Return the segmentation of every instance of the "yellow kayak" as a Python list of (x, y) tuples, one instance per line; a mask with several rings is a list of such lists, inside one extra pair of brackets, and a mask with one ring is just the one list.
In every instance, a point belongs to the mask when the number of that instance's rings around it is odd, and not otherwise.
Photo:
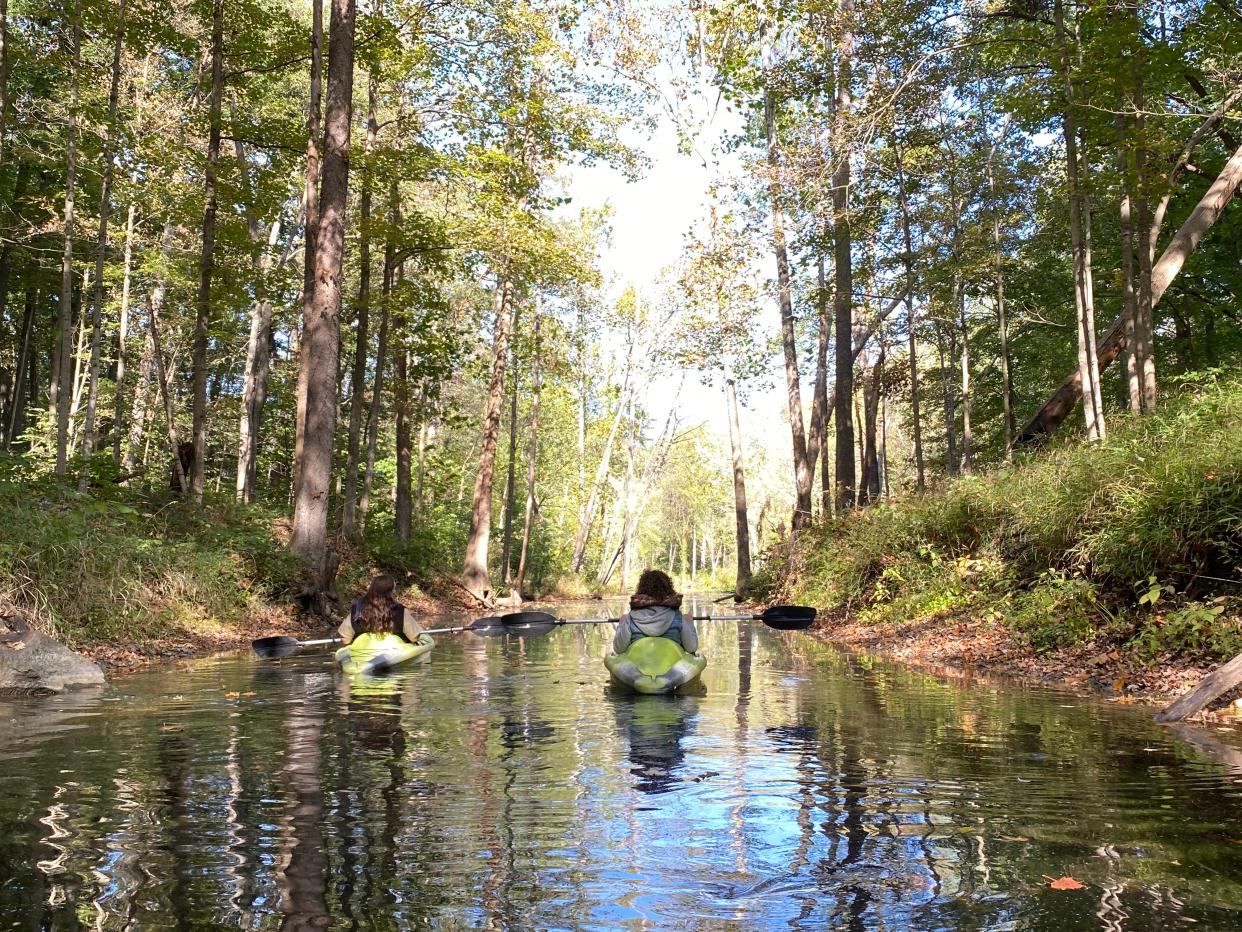
[(613, 678), (640, 693), (651, 694), (667, 693), (697, 679), (706, 667), (706, 658), (700, 653), (689, 654), (676, 641), (661, 637), (642, 637), (632, 642), (624, 653), (609, 653), (604, 662)]
[(421, 634), (417, 641), (412, 643), (395, 634), (374, 635), (369, 633), (362, 633), (351, 644), (336, 651), (335, 659), (344, 672), (351, 674), (375, 674), (385, 672), (429, 652), (435, 645), (433, 638), (426, 634)]

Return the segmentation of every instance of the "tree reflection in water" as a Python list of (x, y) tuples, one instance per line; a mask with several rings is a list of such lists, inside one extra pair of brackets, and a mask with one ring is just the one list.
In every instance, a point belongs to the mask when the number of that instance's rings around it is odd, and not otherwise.
[(324, 796), (320, 779), (322, 755), (321, 740), (325, 716), (324, 701), (332, 682), (332, 674), (304, 676), (298, 690), (288, 701), (288, 711), (285, 722), (286, 755), (282, 775), (288, 807), (283, 822), (284, 850), (277, 876), (280, 893), (279, 909), (284, 917), (280, 928), (291, 931), (327, 928), (331, 922), (326, 899), (328, 862), (321, 825), (324, 808)]

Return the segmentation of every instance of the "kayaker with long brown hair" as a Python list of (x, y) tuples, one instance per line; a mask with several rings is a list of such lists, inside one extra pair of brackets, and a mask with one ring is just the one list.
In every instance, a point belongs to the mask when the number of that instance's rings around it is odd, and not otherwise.
[(634, 640), (644, 637), (663, 637), (678, 643), (687, 652), (692, 654), (698, 652), (699, 642), (693, 621), (684, 617), (680, 610), (683, 598), (676, 590), (670, 577), (661, 570), (649, 569), (642, 573), (635, 591), (630, 600), (630, 611), (620, 618), (614, 637), (613, 650), (618, 654), (625, 652)]
[(374, 576), (365, 594), (353, 603), (349, 616), (343, 621), (338, 629), (343, 643), (348, 646), (359, 634), (368, 633), (376, 635), (394, 634), (411, 643), (416, 643), (424, 630), (409, 609), (395, 599), (395, 580), (386, 573)]

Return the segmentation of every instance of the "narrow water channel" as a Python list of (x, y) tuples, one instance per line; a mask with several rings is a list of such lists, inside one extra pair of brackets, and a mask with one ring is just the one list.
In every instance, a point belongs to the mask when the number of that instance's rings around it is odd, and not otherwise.
[[(755, 623), (703, 625), (709, 663), (699, 695), (641, 698), (612, 689), (600, 661), (612, 631), (605, 626), (566, 627), (543, 639), (444, 638), (431, 654), (391, 677), (358, 684), (335, 672), (325, 652), (265, 663), (242, 654), (184, 663), (118, 679), (107, 692), (36, 701), (0, 701), (0, 929), (402, 929), (407, 928), (594, 929), (1126, 929), (1242, 927), (1242, 753), (1234, 736), (1214, 731), (1174, 732), (1152, 724), (1150, 710), (1020, 686), (962, 683), (841, 654), (805, 635), (774, 633)], [(1048, 881), (1066, 875), (1085, 887), (1055, 891)]]

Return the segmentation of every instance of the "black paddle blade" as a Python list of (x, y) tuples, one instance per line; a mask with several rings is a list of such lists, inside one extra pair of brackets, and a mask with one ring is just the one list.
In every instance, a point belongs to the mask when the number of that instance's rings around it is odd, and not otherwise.
[(275, 659), (290, 656), (299, 649), (299, 640), (290, 636), (269, 636), (252, 641), (252, 648), (258, 656), (267, 659)]
[(500, 617), (507, 634), (519, 637), (537, 637), (544, 636), (552, 632), (559, 625), (559, 620), (554, 616), (545, 612), (528, 611), (511, 613)]
[(817, 611), (814, 607), (785, 605), (770, 606), (758, 617), (769, 627), (779, 630), (805, 630), (813, 624), (817, 615)]

